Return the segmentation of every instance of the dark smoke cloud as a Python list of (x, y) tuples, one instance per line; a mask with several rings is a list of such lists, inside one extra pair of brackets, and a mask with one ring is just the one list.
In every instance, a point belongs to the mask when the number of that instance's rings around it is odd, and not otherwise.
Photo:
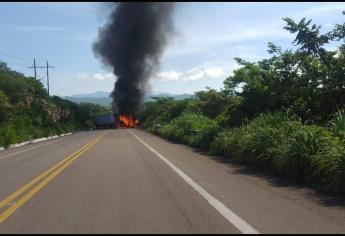
[(99, 56), (104, 64), (111, 67), (117, 78), (114, 89), (112, 93), (114, 110), (123, 114), (132, 114), (137, 110), (148, 88), (148, 81), (153, 74), (159, 69), (160, 59), (164, 49), (168, 42), (171, 35), (174, 31), (172, 17), (175, 5), (174, 3), (143, 3), (132, 3), (113, 3), (115, 7), (106, 25), (100, 28), (98, 38), (93, 47), (96, 56)]

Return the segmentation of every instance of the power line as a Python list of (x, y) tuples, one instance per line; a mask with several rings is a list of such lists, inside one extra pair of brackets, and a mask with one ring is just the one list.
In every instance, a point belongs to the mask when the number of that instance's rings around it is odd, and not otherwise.
[[(36, 80), (37, 78), (37, 69), (46, 69), (46, 73), (47, 83), (46, 82), (48, 89), (48, 95), (49, 93), (50, 88), (49, 83), (50, 85), (49, 76), (49, 69), (54, 68), (53, 66), (49, 66), (48, 60), (46, 63), (48, 64), (45, 66), (40, 66), (36, 65), (36, 59), (34, 59), (34, 63), (33, 66), (28, 67), (28, 69), (34, 69), (34, 75)], [(13, 54), (2, 52), (0, 52), (0, 54), (10, 58), (15, 59), (15, 60), (20, 62), (21, 63), (25, 62), (26, 63), (29, 61), (25, 58), (24, 60), (22, 56), (21, 57), (13, 55)], [(29, 57), (28, 55), (21, 52), (16, 51), (12, 50), (14, 53), (24, 55), (25, 57)]]
[[(6, 61), (7, 66), (12, 67), (13, 66), (22, 67), (26, 67), (27, 64), (16, 62), (11, 62), (9, 63)], [(0, 60), (1, 62), (1, 58)]]
[(21, 55), (27, 58), (28, 59), (32, 57), (27, 54), (21, 53), (23, 52), (16, 51), (12, 49), (12, 53), (13, 52), (17, 54)]
[(51, 87), (51, 92), (52, 96), (55, 95), (57, 95), (55, 94), (63, 91), (60, 86), (57, 86), (59, 85), (55, 83), (54, 86)]
[[(0, 48), (0, 53), (2, 53), (8, 55), (12, 57), (15, 57), (21, 60), (26, 62), (27, 64), (30, 60), (31, 61), (32, 56), (29, 55), (21, 51), (18, 51), (16, 48), (15, 50), (9, 46), (8, 47), (12, 49), (10, 51), (5, 48)], [(34, 57), (37, 59), (43, 61), (43, 59), (39, 57)], [(16, 54), (18, 55), (13, 55), (13, 53)]]
[(72, 89), (70, 85), (69, 86), (69, 82), (68, 84), (67, 81), (62, 77), (61, 77), (63, 81), (67, 86), (65, 87), (68, 87), (71, 92), (74, 93), (75, 93), (74, 89)]
[(39, 80), (45, 84), (47, 85), (47, 82), (43, 79), (45, 79), (45, 76), (41, 76), (43, 77), (39, 76), (38, 80)]
[[(13, 50), (12, 47), (10, 51), (5, 48), (0, 48), (0, 54), (1, 54), (7, 57), (15, 59), (18, 61), (21, 61), (26, 63), (26, 64), (30, 61), (31, 61), (32, 56), (29, 55), (23, 52), (16, 50), (18, 49)], [(40, 58), (34, 57), (39, 60), (43, 60), (44, 59)], [(14, 55), (15, 54), (17, 55)]]
[(33, 66), (27, 67), (29, 68), (33, 68), (34, 70), (34, 75), (36, 80), (37, 78), (37, 73), (36, 69), (39, 68), (45, 68), (46, 70), (46, 75), (47, 83), (46, 81), (48, 91), (48, 95), (50, 95), (50, 91), (49, 78), (49, 69), (54, 68), (56, 67), (50, 66), (48, 61), (46, 62), (46, 66), (38, 66), (36, 65), (36, 61), (34, 57), (34, 62)]
[(13, 56), (13, 55), (1, 52), (0, 51), (0, 55), (2, 55), (6, 57), (14, 59), (14, 60), (27, 63), (29, 61), (27, 59), (19, 58), (21, 57)]
[[(49, 69), (56, 68), (52, 66), (51, 66), (47, 60), (46, 65), (47, 66), (40, 66), (36, 64), (36, 58), (34, 58), (34, 62), (32, 66), (27, 67), (27, 69), (34, 69), (34, 76), (36, 80), (38, 79), (46, 85), (47, 85), (48, 94), (50, 94), (50, 86)], [(25, 66), (24, 61), (26, 64), (29, 60), (23, 57), (30, 57), (30, 56), (21, 52), (12, 50), (12, 52), (10, 53), (6, 52), (0, 51), (0, 55), (2, 55), (6, 57), (14, 59), (17, 63), (9, 63), (17, 66)], [(46, 74), (45, 78), (38, 75), (37, 69), (46, 69)], [(63, 77), (61, 77), (65, 86), (63, 87), (67, 87), (72, 93), (76, 93), (75, 92)], [(12, 53), (14, 53), (19, 54), (17, 55), (13, 55)], [(21, 56), (17, 56), (20, 54)], [(44, 80), (46, 77), (46, 81)], [(61, 89), (62, 91), (65, 89)]]
[(60, 94), (63, 94), (65, 93), (65, 89), (58, 83), (54, 84), (58, 86), (56, 86), (55, 85), (54, 90), (58, 90), (62, 93)]
[(12, 41), (11, 43), (7, 42), (1, 42), (2, 48), (1, 46), (0, 51), (4, 51), (8, 53), (8, 54), (13, 53), (18, 54), (16, 55), (21, 55), (23, 58), (23, 55), (26, 59), (27, 60), (31, 61), (32, 56), (29, 55), (23, 52), (16, 47), (14, 48), (12, 44)]
[(60, 74), (56, 74), (55, 77), (59, 77), (59, 84), (61, 81), (61, 85), (66, 88), (63, 88), (66, 90), (67, 87), (69, 90), (72, 94), (76, 92), (75, 91), (70, 84), (63, 78), (65, 77)]
[[(36, 60), (34, 57), (34, 62), (32, 66), (26, 68), (30, 69), (34, 69), (34, 76), (37, 81), (37, 69), (46, 69), (46, 83), (48, 92), (48, 96), (50, 93), (50, 88), (49, 73), (49, 69), (56, 68), (52, 66), (50, 66), (48, 61), (46, 61), (46, 66), (40, 66), (36, 65)], [(0, 55), (2, 55), (16, 60), (17, 61), (16, 65), (19, 61), (20, 63), (27, 62), (27, 59), (23, 59), (23, 57), (14, 56), (12, 53), (12, 55), (7, 53), (1, 52), (0, 51)], [(41, 76), (40, 80), (42, 81), (43, 78)], [(26, 55), (22, 53), (21, 53), (19, 54)], [(12, 62), (11, 64), (13, 64)]]

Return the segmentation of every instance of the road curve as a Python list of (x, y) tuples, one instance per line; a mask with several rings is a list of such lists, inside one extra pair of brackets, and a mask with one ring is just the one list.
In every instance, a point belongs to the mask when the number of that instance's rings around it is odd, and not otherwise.
[[(175, 144), (141, 130), (131, 129), (86, 132), (60, 138), (56, 140), (29, 145), (0, 153), (0, 202), (5, 204), (0, 210), (0, 219), (4, 219), (0, 225), (0, 233), (252, 233), (345, 233), (345, 211), (343, 201), (334, 197), (322, 196), (307, 188), (292, 186), (278, 179), (246, 171), (242, 168), (226, 162), (224, 159), (212, 157), (180, 144)], [(27, 184), (36, 179), (38, 183)], [(43, 173), (48, 173), (38, 178)], [(15, 196), (12, 200), (9, 196)]]

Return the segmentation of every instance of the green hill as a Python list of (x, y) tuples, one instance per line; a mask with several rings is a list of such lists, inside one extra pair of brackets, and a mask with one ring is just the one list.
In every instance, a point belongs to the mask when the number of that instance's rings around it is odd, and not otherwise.
[(0, 61), (0, 147), (6, 147), (11, 144), (26, 141), (32, 139), (73, 131), (81, 129), (85, 129), (94, 127), (92, 120), (94, 114), (108, 111), (108, 109), (98, 105), (87, 103), (82, 103), (78, 104), (61, 98), (56, 96), (50, 97), (41, 82), (31, 77), (27, 77), (7, 67), (6, 63)]

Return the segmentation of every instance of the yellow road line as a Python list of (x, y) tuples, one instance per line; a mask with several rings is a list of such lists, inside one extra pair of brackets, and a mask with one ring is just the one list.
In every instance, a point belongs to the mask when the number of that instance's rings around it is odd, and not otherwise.
[(0, 223), (4, 222), (8, 217), (12, 214), (27, 201), (31, 198), (60, 173), (84, 153), (95, 145), (99, 140), (105, 136), (108, 132), (98, 136), (87, 144), (69, 156), (52, 167), (48, 170), (37, 177), (32, 181), (21, 188), (2, 201), (0, 203), (0, 208), (1, 208), (17, 197), (40, 181), (42, 181), (34, 187), (20, 199), (12, 205), (2, 213), (0, 215)]
[(56, 164), (48, 170), (38, 176), (33, 180), (18, 190), (16, 191), (5, 199), (0, 202), (0, 209), (8, 203), (23, 193), (35, 184), (41, 180), (46, 176), (55, 170), (64, 163), (66, 162), (78, 153), (89, 146), (91, 142), (95, 141), (93, 139), (92, 141), (88, 143), (74, 153), (70, 155), (61, 161)]

